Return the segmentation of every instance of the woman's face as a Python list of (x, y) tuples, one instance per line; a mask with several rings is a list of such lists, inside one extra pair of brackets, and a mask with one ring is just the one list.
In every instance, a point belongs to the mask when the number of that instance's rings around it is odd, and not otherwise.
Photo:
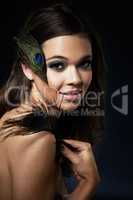
[(43, 51), (46, 59), (47, 69), (46, 76), (47, 74), (48, 85), (56, 90), (58, 95), (57, 96), (57, 100), (56, 104), (63, 110), (67, 111), (71, 111), (75, 109), (79, 106), (81, 98), (83, 97), (89, 86), (91, 82), (92, 78), (92, 71), (91, 67), (92, 57), (92, 49), (90, 41), (86, 38), (82, 36), (78, 35), (67, 35), (65, 36), (59, 36), (48, 40), (42, 44)]

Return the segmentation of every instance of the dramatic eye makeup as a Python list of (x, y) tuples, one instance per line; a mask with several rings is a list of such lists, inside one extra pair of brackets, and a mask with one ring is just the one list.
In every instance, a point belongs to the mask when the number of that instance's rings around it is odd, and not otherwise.
[(82, 60), (77, 66), (77, 67), (82, 69), (87, 70), (92, 68), (92, 59), (84, 59), (86, 60)]
[[(56, 57), (52, 57), (52, 59), (54, 58), (55, 60), (50, 61), (47, 63), (47, 67), (59, 72), (61, 72), (69, 65), (68, 60), (68, 59), (64, 57), (62, 59), (62, 56), (59, 60), (59, 58), (57, 59)], [(78, 68), (84, 70), (90, 70), (92, 66), (92, 56), (88, 55), (90, 56), (86, 56), (80, 59), (80, 61), (79, 61), (74, 65)], [(51, 58), (47, 59), (50, 60), (50, 59)]]
[(47, 62), (47, 67), (48, 67), (56, 71), (63, 71), (67, 65), (68, 64), (64, 61), (60, 60), (56, 60), (52, 61), (48, 63)]

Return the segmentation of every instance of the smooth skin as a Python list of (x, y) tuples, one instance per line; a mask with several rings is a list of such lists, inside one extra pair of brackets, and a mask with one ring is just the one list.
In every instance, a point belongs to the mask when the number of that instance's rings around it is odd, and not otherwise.
[[(0, 169), (0, 199), (3, 200), (52, 200), (56, 191), (56, 183), (58, 175), (58, 167), (55, 162), (56, 144), (56, 140), (52, 133), (46, 131), (32, 135), (8, 137), (0, 146), (0, 158), (1, 162)], [(24, 74), (33, 82), (31, 96), (30, 100), (40, 101), (45, 104), (44, 99), (46, 99), (46, 91), (49, 91), (48, 86), (50, 86), (51, 90), (50, 97), (47, 97), (49, 101), (54, 98), (55, 104), (63, 110), (71, 111), (77, 108), (78, 103), (72, 100), (64, 100), (63, 95), (59, 93), (61, 91), (65, 92), (72, 89), (80, 89), (82, 92), (79, 98), (83, 97), (92, 80), (92, 72), (90, 64), (90, 60), (92, 56), (92, 52), (91, 45), (88, 39), (82, 36), (76, 35), (68, 36), (60, 36), (46, 41), (42, 46), (46, 58), (47, 66), (47, 73), (48, 85), (41, 80), (37, 75), (35, 75), (31, 69), (24, 65), (22, 67)], [(100, 178), (92, 150), (91, 144), (84, 142), (73, 140), (65, 140), (65, 142), (78, 149), (78, 153), (72, 151), (64, 145), (62, 152), (71, 162), (76, 177), (79, 183), (75, 190), (67, 196), (67, 199), (72, 200), (89, 200), (94, 192), (96, 187), (100, 180)], [(51, 67), (51, 62), (57, 60), (57, 55), (59, 63)], [(84, 60), (86, 55), (88, 60)]]

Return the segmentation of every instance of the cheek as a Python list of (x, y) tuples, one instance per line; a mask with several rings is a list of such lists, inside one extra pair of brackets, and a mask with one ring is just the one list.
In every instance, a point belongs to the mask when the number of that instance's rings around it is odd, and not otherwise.
[(82, 75), (82, 79), (84, 87), (85, 92), (89, 87), (90, 83), (91, 85), (92, 77), (92, 70), (88, 71), (90, 72), (83, 72)]
[(59, 90), (61, 88), (63, 80), (61, 78), (62, 76), (61, 75), (57, 73), (52, 71), (51, 69), (47, 69), (47, 74), (46, 72), (49, 87), (54, 88), (54, 89)]

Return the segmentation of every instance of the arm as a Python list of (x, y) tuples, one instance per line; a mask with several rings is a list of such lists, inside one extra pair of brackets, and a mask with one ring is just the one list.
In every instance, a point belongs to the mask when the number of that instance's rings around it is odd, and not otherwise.
[(70, 200), (82, 200), (80, 199), (85, 200), (91, 200), (91, 199), (93, 195), (93, 189), (94, 191), (95, 186), (93, 186), (94, 188), (92, 188), (92, 186), (90, 188), (90, 182), (86, 180), (81, 180), (76, 188), (72, 193), (67, 196), (67, 199)]
[(72, 164), (72, 168), (76, 178), (77, 178), (78, 182), (78, 184), (74, 191), (70, 194), (66, 196), (66, 199), (71, 200), (90, 200), (93, 195), (94, 191), (95, 191), (96, 187), (100, 180), (100, 178), (96, 164), (90, 143), (73, 140), (65, 140), (65, 144), (66, 143), (70, 145), (76, 149), (76, 151), (73, 151), (68, 148), (68, 145), (63, 145), (64, 149), (63, 152), (64, 156), (68, 158), (71, 162)]

